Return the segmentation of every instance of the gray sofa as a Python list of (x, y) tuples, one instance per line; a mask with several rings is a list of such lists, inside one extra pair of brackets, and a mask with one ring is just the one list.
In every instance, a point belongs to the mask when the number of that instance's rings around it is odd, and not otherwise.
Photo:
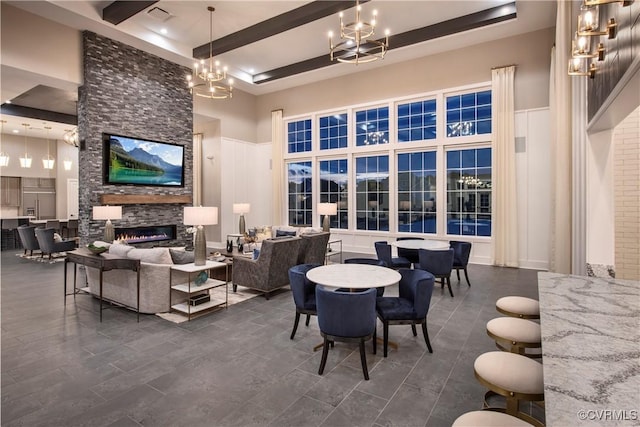
[(238, 256), (234, 257), (232, 277), (233, 289), (235, 293), (238, 285), (264, 292), (265, 298), (269, 300), (269, 295), (272, 291), (289, 285), (288, 271), (292, 266), (297, 265), (300, 247), (302, 241), (302, 237), (279, 237), (262, 241), (259, 257), (255, 260)]

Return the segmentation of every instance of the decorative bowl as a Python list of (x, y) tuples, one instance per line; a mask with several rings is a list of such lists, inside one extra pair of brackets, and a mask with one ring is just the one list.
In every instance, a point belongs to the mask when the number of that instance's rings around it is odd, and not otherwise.
[(91, 252), (97, 255), (107, 251), (108, 249), (108, 247), (95, 246), (96, 245), (90, 244), (86, 246)]

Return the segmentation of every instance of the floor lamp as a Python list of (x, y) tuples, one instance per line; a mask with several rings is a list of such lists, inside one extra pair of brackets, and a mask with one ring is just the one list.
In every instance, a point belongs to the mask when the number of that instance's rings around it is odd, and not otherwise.
[(244, 214), (249, 213), (250, 211), (250, 203), (233, 203), (233, 214), (240, 214), (239, 223), (239, 234), (245, 234), (246, 230)]
[(106, 220), (104, 232), (104, 242), (112, 243), (115, 239), (115, 232), (111, 220), (120, 220), (122, 217), (122, 206), (112, 206), (107, 205), (103, 206), (93, 206), (93, 220)]
[(183, 223), (186, 225), (196, 226), (196, 231), (194, 245), (194, 265), (199, 266), (206, 264), (206, 237), (203, 225), (216, 225), (218, 222), (218, 207), (203, 207), (184, 207), (184, 216)]
[(337, 215), (337, 203), (318, 203), (318, 212), (320, 215), (324, 215), (323, 223), (322, 227), (324, 232), (330, 232), (330, 222), (329, 215)]

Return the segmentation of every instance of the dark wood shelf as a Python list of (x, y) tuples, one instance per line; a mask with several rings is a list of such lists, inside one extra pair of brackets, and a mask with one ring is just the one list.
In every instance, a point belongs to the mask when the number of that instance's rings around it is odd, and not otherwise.
[(192, 195), (151, 195), (147, 194), (143, 195), (123, 194), (103, 194), (100, 198), (102, 204), (120, 205), (127, 204), (192, 204)]

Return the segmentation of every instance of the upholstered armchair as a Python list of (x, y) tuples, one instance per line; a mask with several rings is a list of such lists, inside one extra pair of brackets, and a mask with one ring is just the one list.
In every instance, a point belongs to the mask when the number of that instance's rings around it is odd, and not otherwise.
[(64, 240), (57, 243), (54, 239), (55, 228), (37, 228), (35, 231), (35, 235), (43, 255), (48, 254), (50, 259), (53, 253), (65, 252), (74, 250), (76, 248), (76, 244), (74, 240)]
[(24, 254), (26, 255), (28, 249), (30, 251), (30, 255), (33, 255), (33, 250), (40, 250), (40, 247), (36, 238), (35, 232), (36, 226), (31, 226), (24, 225), (17, 228), (18, 232), (22, 245), (24, 249)]
[(308, 233), (299, 235), (302, 239), (300, 246), (299, 254), (297, 264), (324, 264), (330, 233), (326, 232), (319, 232), (317, 233)]
[(270, 292), (289, 284), (288, 270), (297, 263), (300, 246), (302, 239), (298, 237), (281, 237), (264, 240), (262, 244), (259, 256), (256, 260), (239, 256), (234, 256), (232, 276), (233, 291), (237, 291), (237, 286), (242, 286), (264, 292), (265, 298), (269, 299)]

